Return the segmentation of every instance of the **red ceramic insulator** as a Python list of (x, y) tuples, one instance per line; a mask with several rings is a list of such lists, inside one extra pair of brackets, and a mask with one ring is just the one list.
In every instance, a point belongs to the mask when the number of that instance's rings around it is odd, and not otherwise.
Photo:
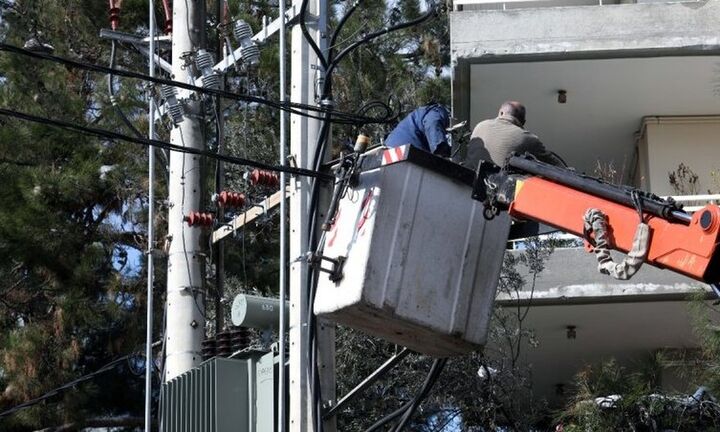
[(240, 208), (244, 206), (246, 201), (245, 195), (241, 193), (223, 191), (219, 194), (218, 199), (218, 204), (223, 207)]
[(209, 213), (197, 212), (190, 212), (184, 219), (190, 227), (198, 226), (205, 227), (210, 227), (213, 225), (214, 219), (213, 215)]
[(269, 171), (256, 169), (251, 172), (249, 178), (251, 183), (256, 186), (277, 187), (279, 186), (279, 177), (277, 173)]
[(120, 12), (121, 8), (122, 0), (109, 0), (109, 11), (110, 25), (112, 30), (116, 30), (119, 24)]
[(172, 13), (171, 6), (168, 1), (169, 0), (164, 0), (162, 1), (165, 17), (165, 22), (164, 29), (166, 34), (171, 34), (172, 32)]

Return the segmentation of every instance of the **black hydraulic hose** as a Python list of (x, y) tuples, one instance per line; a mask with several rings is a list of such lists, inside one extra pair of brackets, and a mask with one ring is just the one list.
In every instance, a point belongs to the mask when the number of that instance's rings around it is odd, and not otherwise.
[[(557, 183), (630, 207), (635, 208), (632, 196), (633, 189), (604, 182), (599, 179), (575, 173), (575, 172), (538, 161), (533, 158), (525, 156), (511, 156), (507, 162), (508, 166), (529, 174), (537, 175)], [(674, 203), (646, 194), (641, 194), (642, 205), (645, 212), (668, 220), (673, 220), (687, 224), (692, 216), (680, 210)]]

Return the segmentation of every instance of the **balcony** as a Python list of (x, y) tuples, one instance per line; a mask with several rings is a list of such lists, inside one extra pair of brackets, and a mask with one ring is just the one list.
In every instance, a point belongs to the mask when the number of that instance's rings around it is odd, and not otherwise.
[[(571, 390), (573, 376), (586, 365), (613, 358), (622, 365), (631, 369), (657, 352), (693, 352), (699, 345), (692, 326), (694, 317), (689, 299), (693, 296), (715, 299), (707, 285), (671, 272), (646, 265), (629, 281), (620, 281), (597, 272), (595, 256), (578, 247), (557, 249), (550, 257), (533, 285), (529, 283), (518, 292), (498, 294), (496, 304), (510, 314), (528, 312), (522, 328), (532, 331), (538, 345), (523, 344), (521, 361), (531, 367), (534, 394), (548, 400), (552, 406), (560, 406), (564, 401), (562, 390)], [(677, 378), (680, 368), (670, 365), (662, 370), (662, 385), (667, 391), (691, 392), (700, 384)], [(701, 208), (706, 202), (718, 202), (720, 195), (673, 196), (676, 201), (687, 204), (686, 209), (691, 212)], [(582, 241), (578, 237), (565, 236), (566, 240)], [(517, 240), (518, 249), (522, 249), (524, 240)], [(615, 252), (614, 259), (618, 262), (623, 256)], [(532, 281), (531, 275), (525, 274), (525, 280)], [(508, 252), (518, 254), (520, 250)]]

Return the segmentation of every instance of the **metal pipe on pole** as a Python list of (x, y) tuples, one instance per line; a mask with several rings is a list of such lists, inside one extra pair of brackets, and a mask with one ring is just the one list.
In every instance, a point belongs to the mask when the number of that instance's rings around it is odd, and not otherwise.
[[(287, 180), (285, 172), (280, 172), (280, 235), (279, 302), (279, 370), (277, 431), (286, 432), (285, 397), (287, 391), (285, 367), (286, 347), (286, 318), (287, 256), (287, 229), (286, 222), (287, 218), (286, 189)], [(286, 65), (285, 56), (286, 45), (285, 0), (279, 0), (279, 16), (281, 20), (279, 31), (279, 98), (281, 104), (286, 101)], [(280, 115), (279, 140), (279, 164), (284, 166), (287, 160), (286, 151), (286, 112), (281, 110)]]
[[(147, 275), (146, 350), (145, 373), (145, 413), (144, 424), (145, 432), (151, 432), (152, 425), (151, 412), (152, 390), (153, 354), (152, 348), (153, 340), (153, 299), (154, 277), (154, 259), (153, 255), (154, 243), (154, 208), (155, 154), (154, 147), (148, 147), (148, 216), (147, 239)], [(154, 5), (154, 0), (149, 0), (149, 49), (150, 53), (148, 70), (149, 76), (155, 77), (155, 35), (156, 29)], [(148, 139), (155, 139), (155, 101), (151, 94), (149, 99)]]
[[(164, 382), (169, 381), (199, 364), (201, 360), (201, 343), (204, 337), (205, 319), (204, 307), (205, 303), (203, 272), (204, 255), (201, 228), (189, 227), (183, 217), (191, 212), (200, 210), (202, 192), (200, 156), (183, 153), (170, 152), (168, 236), (167, 304), (166, 363)], [(172, 70), (174, 79), (181, 82), (192, 82), (193, 55), (201, 46), (204, 22), (200, 21), (204, 2), (181, 2), (173, 2)], [(189, 148), (200, 149), (204, 147), (201, 124), (202, 113), (200, 101), (190, 99), (185, 105), (183, 121), (172, 129), (170, 137), (171, 143)]]

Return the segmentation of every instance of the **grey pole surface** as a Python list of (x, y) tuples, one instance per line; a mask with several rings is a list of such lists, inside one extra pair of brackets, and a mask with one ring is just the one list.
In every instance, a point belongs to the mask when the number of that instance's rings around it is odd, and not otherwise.
[[(279, 354), (280, 360), (279, 364), (278, 403), (277, 432), (285, 432), (286, 417), (285, 412), (285, 397), (287, 390), (285, 383), (286, 331), (287, 324), (285, 314), (286, 314), (287, 256), (286, 221), (287, 217), (286, 198), (286, 187), (287, 181), (285, 172), (280, 172), (280, 189), (281, 193), (280, 208), (280, 246), (279, 291)], [(279, 99), (282, 104), (286, 101), (286, 63), (285, 59), (286, 39), (285, 12), (286, 14), (285, 0), (279, 0), (279, 16), (281, 23), (279, 30), (279, 73), (280, 77), (279, 92)], [(279, 150), (280, 165), (284, 165), (286, 161), (286, 111), (280, 111)]]
[[(308, 265), (303, 258), (308, 250), (309, 220), (308, 210), (311, 192), (311, 183), (308, 178), (295, 176), (290, 181), (290, 202), (289, 241), (290, 258), (289, 277), (290, 319), (288, 331), (290, 342), (289, 373), (289, 432), (312, 432), (312, 420), (311, 411), (313, 407), (309, 384), (309, 350), (307, 334), (308, 315), (307, 286)], [(299, 25), (295, 25), (292, 30), (291, 39), (291, 101), (307, 104), (314, 103), (315, 70), (310, 67), (317, 64), (317, 60), (303, 34)], [(298, 167), (312, 168), (312, 161), (319, 129), (319, 121), (293, 113), (290, 117), (290, 152)], [(319, 9), (319, 0), (309, 0), (307, 17), (317, 16)], [(315, 40), (320, 39), (316, 23), (309, 22), (309, 29)], [(294, 0), (294, 7), (299, 11), (302, 0)]]
[[(154, 147), (148, 147), (148, 216), (147, 239), (147, 281), (146, 344), (145, 379), (145, 415), (144, 422), (145, 432), (151, 432), (152, 425), (151, 412), (153, 357), (152, 345), (153, 341), (153, 307), (154, 261), (153, 255), (154, 243), (154, 183), (155, 175), (154, 166), (155, 162), (154, 155)], [(153, 0), (149, 0), (149, 52), (149, 76), (155, 77), (155, 36), (156, 26)], [(148, 139), (155, 139), (155, 104), (154, 99), (151, 94), (149, 98), (148, 129)]]
[[(204, 335), (204, 284), (202, 279), (203, 247), (201, 243), (201, 228), (188, 226), (182, 218), (191, 212), (200, 210), (201, 188), (200, 156), (171, 151), (170, 156), (168, 233), (167, 308), (166, 353), (165, 383), (197, 365), (201, 362), (201, 345)], [(174, 79), (181, 82), (192, 82), (193, 54), (200, 47), (203, 23), (199, 22), (202, 4), (194, 1), (173, 2), (172, 70)], [(197, 149), (205, 147), (202, 135), (200, 103), (192, 98), (186, 102), (184, 120), (172, 129), (170, 141), (174, 144)]]

